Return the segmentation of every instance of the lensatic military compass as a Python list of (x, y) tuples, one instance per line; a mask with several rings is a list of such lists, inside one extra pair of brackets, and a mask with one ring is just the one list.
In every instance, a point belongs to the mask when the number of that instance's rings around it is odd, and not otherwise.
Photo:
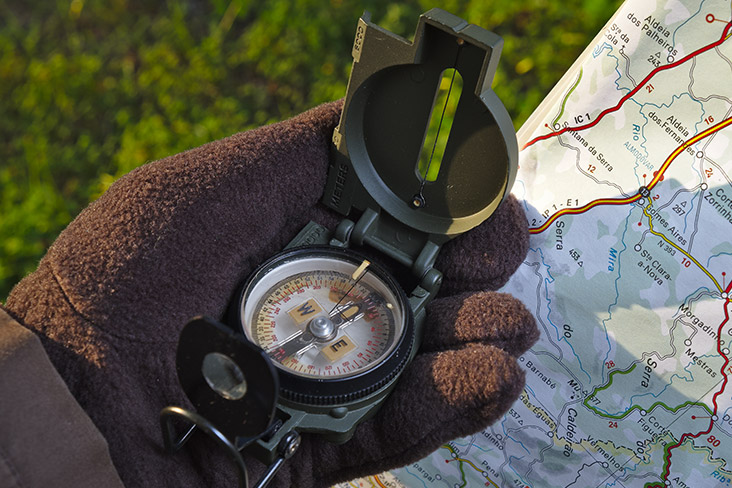
[[(249, 485), (241, 452), (248, 452), (270, 466), (258, 486), (265, 486), (299, 445), (300, 433), (316, 433), (334, 442), (346, 442), (359, 424), (377, 411), (418, 349), (427, 303), (436, 295), (443, 276), (433, 265), (442, 244), (486, 220), (510, 192), (517, 166), (517, 144), (511, 120), (491, 87), (502, 44), (500, 37), (437, 8), (420, 16), (413, 43), (378, 27), (364, 14), (358, 24), (353, 49), (354, 62), (340, 122), (333, 135), (333, 147), (323, 203), (345, 217), (332, 231), (311, 221), (282, 252), (263, 263), (244, 284), (234, 301), (228, 327), (208, 318), (195, 318), (183, 328), (177, 349), (178, 379), (196, 411), (168, 406), (161, 414), (165, 443), (171, 452), (180, 448), (197, 428), (211, 435), (227, 450), (238, 467), (242, 486)], [(174, 432), (173, 419), (185, 419), (190, 427), (181, 437)]]

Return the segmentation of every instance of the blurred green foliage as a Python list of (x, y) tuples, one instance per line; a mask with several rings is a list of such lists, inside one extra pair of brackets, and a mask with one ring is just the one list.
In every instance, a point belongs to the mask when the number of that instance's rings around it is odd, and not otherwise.
[[(33, 269), (56, 236), (87, 203), (101, 194), (115, 179), (139, 165), (240, 131), (289, 117), (319, 103), (344, 96), (351, 62), (350, 52), (357, 19), (365, 9), (373, 13), (372, 21), (410, 39), (419, 14), (437, 5), (427, 0), (396, 2), (385, 0), (269, 0), (263, 3), (246, 0), (200, 0), (150, 2), (146, 0), (6, 0), (0, 4), (0, 188), (0, 299), (6, 296), (13, 284)], [(501, 35), (506, 42), (494, 86), (518, 128), (620, 4), (620, 0), (447, 0), (438, 6)]]

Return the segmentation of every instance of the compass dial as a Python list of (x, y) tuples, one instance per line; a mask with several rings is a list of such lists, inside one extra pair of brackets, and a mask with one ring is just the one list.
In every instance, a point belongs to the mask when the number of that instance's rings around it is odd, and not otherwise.
[(320, 389), (325, 383), (346, 384), (355, 377), (359, 380), (342, 391), (359, 391), (392, 378), (402, 365), (411, 346), (413, 330), (405, 296), (394, 280), (372, 263), (347, 250), (331, 248), (304, 248), (277, 255), (257, 271), (244, 288), (239, 310), (240, 325), (247, 339), (264, 350), (284, 375), (283, 388), (293, 384), (295, 389), (308, 390), (307, 382), (316, 380)]
[[(393, 350), (404, 329), (403, 311), (397, 295), (371, 270), (368, 261), (358, 263), (312, 253), (307, 253), (279, 264), (250, 286), (247, 291), (247, 298), (243, 305), (244, 331), (248, 339), (266, 351), (279, 367), (300, 376), (331, 378), (345, 377), (375, 367)], [(354, 278), (357, 269), (360, 273)]]

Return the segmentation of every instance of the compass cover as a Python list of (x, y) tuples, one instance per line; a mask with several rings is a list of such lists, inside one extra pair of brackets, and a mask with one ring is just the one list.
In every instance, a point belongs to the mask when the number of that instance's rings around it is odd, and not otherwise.
[[(325, 204), (347, 216), (355, 209), (363, 212), (368, 209), (388, 219), (389, 233), (424, 234), (438, 244), (478, 225), (492, 214), (509, 192), (516, 174), (518, 149), (513, 125), (504, 107), (491, 88), (502, 44), (501, 37), (439, 9), (432, 9), (420, 17), (414, 40), (410, 42), (371, 23), (366, 14), (360, 19), (353, 49), (354, 62), (341, 120), (333, 135), (334, 148), (324, 200)], [(445, 112), (456, 76), (463, 83), (453, 113), (446, 118)], [(445, 74), (453, 73), (448, 88), (448, 96), (443, 105)], [(432, 137), (429, 133), (435, 119), (443, 136)], [(427, 169), (420, 167), (420, 157), (431, 151)], [(438, 139), (442, 140), (439, 157), (434, 157)], [(430, 175), (430, 165), (440, 166), (435, 175)], [(388, 236), (381, 236), (388, 241), (394, 241)]]

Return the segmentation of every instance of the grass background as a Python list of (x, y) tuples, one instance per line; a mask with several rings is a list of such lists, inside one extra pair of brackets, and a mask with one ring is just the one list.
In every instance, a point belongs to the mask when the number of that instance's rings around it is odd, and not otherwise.
[(374, 22), (391, 31), (411, 39), (419, 14), (436, 5), (504, 37), (505, 45), (494, 86), (518, 128), (622, 2), (618, 0), (447, 0), (438, 5), (435, 1), (335, 0), (209, 0), (163, 1), (135, 0), (5, 0), (0, 3), (0, 221), (0, 302), (5, 298), (14, 284), (34, 268), (55, 237), (80, 210), (103, 192), (117, 178), (141, 164), (241, 131), (292, 116), (312, 106), (344, 96), (352, 59), (350, 55), (356, 23), (363, 10), (370, 10)]

